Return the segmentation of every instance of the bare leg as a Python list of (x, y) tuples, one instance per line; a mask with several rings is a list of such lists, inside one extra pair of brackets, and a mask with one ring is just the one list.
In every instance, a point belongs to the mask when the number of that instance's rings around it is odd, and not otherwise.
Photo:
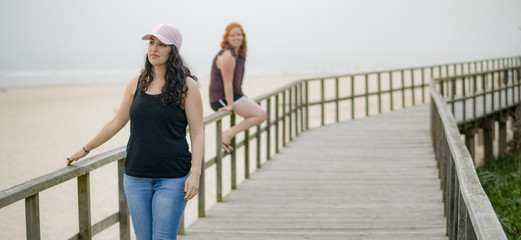
[[(244, 118), (244, 120), (227, 130), (223, 132), (222, 137), (223, 143), (230, 143), (231, 141), (238, 133), (248, 129), (253, 126), (259, 125), (267, 119), (266, 112), (255, 102), (248, 98), (245, 98), (233, 103), (233, 110), (235, 114)], [(225, 147), (225, 151), (229, 152), (234, 149), (231, 149)]]

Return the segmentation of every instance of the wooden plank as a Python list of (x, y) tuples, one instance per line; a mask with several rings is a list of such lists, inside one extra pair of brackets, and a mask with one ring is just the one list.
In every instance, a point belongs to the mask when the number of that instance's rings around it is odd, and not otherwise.
[(183, 240), (198, 239), (360, 239), (446, 239), (443, 211), (442, 193), (439, 187), (438, 172), (430, 138), (428, 104), (376, 116), (327, 126), (304, 132), (272, 159), (239, 186), (208, 211), (206, 217), (196, 220), (179, 239)]

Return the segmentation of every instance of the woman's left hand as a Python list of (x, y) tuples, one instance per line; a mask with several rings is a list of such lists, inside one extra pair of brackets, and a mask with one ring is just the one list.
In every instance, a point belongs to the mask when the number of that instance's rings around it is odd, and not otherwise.
[(233, 111), (233, 109), (232, 105), (227, 105), (227, 106), (219, 108), (218, 111)]
[(186, 201), (190, 200), (198, 194), (199, 188), (199, 184), (200, 174), (198, 174), (191, 172), (187, 179), (185, 183), (185, 190), (184, 188), (185, 194), (185, 199)]

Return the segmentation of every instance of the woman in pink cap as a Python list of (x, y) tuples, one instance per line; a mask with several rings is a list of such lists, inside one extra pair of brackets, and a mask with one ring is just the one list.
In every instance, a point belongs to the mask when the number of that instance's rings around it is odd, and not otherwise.
[(247, 51), (247, 45), (246, 36), (241, 25), (235, 22), (227, 25), (221, 44), (221, 49), (212, 62), (211, 79), (209, 90), (211, 108), (215, 111), (232, 111), (245, 119), (243, 121), (223, 132), (222, 137), (223, 149), (228, 152), (233, 151), (233, 146), (230, 145), (231, 140), (240, 132), (262, 123), (267, 118), (266, 113), (258, 104), (245, 96), (242, 90), (242, 85), (245, 68), (245, 59)]
[[(67, 159), (67, 165), (80, 159), (115, 135), (130, 120), (131, 124), (125, 164), (124, 186), (137, 240), (158, 239), (176, 239), (181, 218), (187, 201), (197, 195), (202, 164), (204, 143), (202, 102), (196, 78), (184, 64), (179, 52), (182, 41), (181, 33), (172, 25), (162, 24), (155, 27), (150, 34), (145, 35), (142, 39), (149, 41), (148, 49), (144, 68), (139, 76), (134, 77), (128, 84), (121, 104), (114, 118), (108, 122), (94, 138)], [(186, 136), (186, 127), (189, 126), (192, 152), (190, 152)]]

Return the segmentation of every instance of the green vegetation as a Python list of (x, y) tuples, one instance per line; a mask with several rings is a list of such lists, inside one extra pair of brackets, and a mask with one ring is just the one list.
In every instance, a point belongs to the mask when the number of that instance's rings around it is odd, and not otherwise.
[(484, 166), (477, 169), (477, 173), (485, 191), (489, 198), (507, 236), (512, 240), (521, 240), (521, 174), (518, 169), (521, 163), (521, 154), (517, 154), (495, 160)]

